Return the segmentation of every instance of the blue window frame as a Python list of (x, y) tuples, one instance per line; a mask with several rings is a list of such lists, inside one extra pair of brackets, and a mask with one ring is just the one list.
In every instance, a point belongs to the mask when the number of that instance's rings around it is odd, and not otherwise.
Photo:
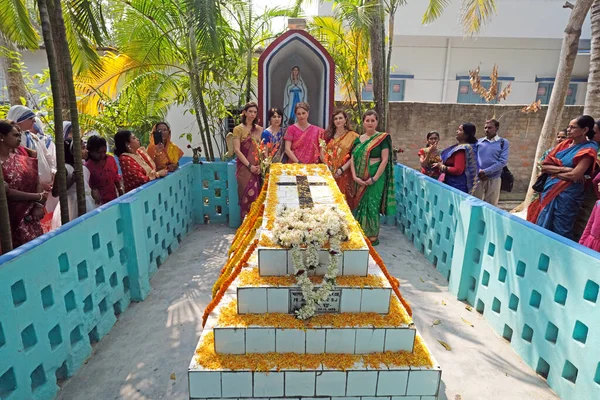
[[(541, 99), (541, 104), (545, 105), (549, 104), (549, 101), (553, 90), (554, 82), (539, 82), (536, 97), (536, 101)], [(578, 85), (577, 83), (570, 83), (569, 86), (565, 103), (565, 105), (574, 105), (576, 104)]]
[[(478, 94), (473, 91), (471, 85), (469, 81), (460, 81), (459, 84), (457, 101), (458, 103), (479, 104), (486, 104), (486, 100)], [(481, 84), (486, 90), (490, 88), (491, 81), (482, 81)], [(498, 92), (500, 92), (502, 83), (498, 82), (497, 87)], [(494, 102), (490, 102), (493, 104)]]
[[(405, 85), (406, 80), (402, 79), (398, 79), (390, 78), (389, 101), (404, 101)], [(362, 94), (362, 100), (369, 101), (373, 101), (373, 88), (372, 81), (371, 80), (363, 87)]]

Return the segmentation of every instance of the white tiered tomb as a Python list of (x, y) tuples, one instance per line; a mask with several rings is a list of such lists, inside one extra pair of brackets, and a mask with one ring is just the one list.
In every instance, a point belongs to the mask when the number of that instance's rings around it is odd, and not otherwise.
[[(352, 250), (346, 250), (341, 258), (337, 283), (329, 298), (319, 307), (319, 312), (310, 322), (299, 323), (293, 312), (302, 306), (302, 294), (293, 277), (293, 266), (287, 250), (274, 245), (261, 245), (242, 272), (228, 289), (219, 306), (210, 315), (189, 368), (190, 399), (272, 399), (279, 398), (335, 400), (345, 398), (356, 400), (437, 400), (441, 376), (441, 369), (427, 348), (379, 267), (369, 256), (367, 245), (354, 245)], [(271, 177), (268, 190), (277, 192), (278, 205), (270, 207), (267, 200), (263, 226), (257, 235), (272, 243), (273, 239), (267, 227), (272, 212), (284, 204), (289, 207), (322, 207), (334, 204), (345, 209), (346, 204), (336, 204), (332, 194), (337, 188), (324, 168), (305, 175), (304, 182), (317, 183), (309, 186), (311, 199), (298, 200), (307, 194), (294, 187), (295, 175), (287, 174), (284, 166), (277, 165), (274, 170), (283, 169), (283, 173)], [(331, 365), (330, 357), (341, 354), (357, 357), (393, 353), (400, 355), (416, 352), (426, 353), (429, 366), (411, 365), (386, 366), (380, 363), (378, 369), (359, 359), (346, 370), (326, 368), (326, 364)], [(324, 361), (316, 368), (288, 368), (278, 365), (268, 371), (261, 370), (260, 361), (282, 354), (298, 358), (321, 356)], [(328, 315), (350, 317), (353, 326), (318, 322), (320, 317)], [(321, 266), (313, 273), (318, 276), (325, 274), (328, 253), (324, 248), (321, 258)], [(369, 324), (369, 318), (381, 318), (379, 324)], [(226, 368), (233, 359), (237, 369)], [(271, 320), (284, 321), (278, 326)]]

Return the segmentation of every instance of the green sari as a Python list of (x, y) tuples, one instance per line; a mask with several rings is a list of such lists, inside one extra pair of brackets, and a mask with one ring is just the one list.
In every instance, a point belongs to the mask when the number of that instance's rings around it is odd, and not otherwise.
[(360, 137), (355, 140), (355, 145), (352, 153), (356, 175), (365, 181), (376, 174), (382, 161), (370, 164), (370, 158), (381, 158), (381, 151), (386, 148), (389, 150), (388, 161), (384, 172), (374, 184), (367, 186), (355, 185), (355, 200), (358, 205), (353, 212), (355, 218), (359, 223), (365, 233), (375, 245), (378, 241), (378, 237), (380, 226), (380, 215), (394, 216), (396, 212), (396, 205), (393, 174), (392, 147), (390, 134), (378, 132), (361, 144)]

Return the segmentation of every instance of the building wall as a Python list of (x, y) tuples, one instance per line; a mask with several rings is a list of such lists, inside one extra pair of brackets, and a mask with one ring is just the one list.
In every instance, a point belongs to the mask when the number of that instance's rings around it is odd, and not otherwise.
[[(538, 113), (526, 115), (520, 112), (523, 106), (500, 106), (460, 104), (419, 103), (413, 102), (399, 102), (390, 104), (390, 125), (389, 129), (395, 147), (401, 147), (405, 152), (398, 155), (398, 161), (413, 168), (420, 169), (417, 153), (426, 143), (426, 133), (436, 129), (441, 135), (440, 149), (455, 143), (455, 131), (462, 122), (471, 122), (477, 125), (479, 138), (483, 136), (483, 126), (486, 120), (491, 118), (495, 115), (500, 122), (500, 135), (510, 141), (509, 167), (515, 176), (515, 192), (526, 191), (532, 169), (538, 140), (547, 110), (546, 106)], [(563, 113), (562, 125), (566, 127), (571, 119), (583, 113), (582, 107), (576, 106), (567, 106)]]

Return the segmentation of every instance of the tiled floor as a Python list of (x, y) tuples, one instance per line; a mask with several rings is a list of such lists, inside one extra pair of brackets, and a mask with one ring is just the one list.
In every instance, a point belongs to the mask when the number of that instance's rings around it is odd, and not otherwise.
[[(234, 231), (225, 227), (212, 225), (199, 227), (186, 238), (180, 249), (163, 264), (151, 282), (153, 289), (145, 302), (131, 305), (106, 337), (94, 347), (94, 354), (83, 368), (72, 378), (65, 383), (57, 398), (61, 400), (113, 399), (136, 400), (188, 400), (187, 368), (201, 332), (201, 319), (204, 308), (210, 300), (211, 287), (224, 263), (226, 253)], [(466, 310), (464, 304), (447, 292), (447, 283), (395, 228), (382, 226), (381, 243), (377, 248), (392, 274), (399, 278), (403, 294), (412, 305), (416, 325), (442, 367), (443, 372), (439, 399), (457, 400), (554, 399), (558, 398), (538, 376), (523, 362), (506, 341), (493, 331), (479, 314)], [(453, 350), (447, 351), (437, 341), (447, 342)], [(357, 387), (357, 396), (362, 391)]]

